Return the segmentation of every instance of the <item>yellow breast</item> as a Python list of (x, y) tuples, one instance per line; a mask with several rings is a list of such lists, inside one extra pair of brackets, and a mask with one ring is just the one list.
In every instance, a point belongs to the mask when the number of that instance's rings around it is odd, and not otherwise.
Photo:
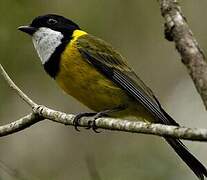
[(123, 111), (114, 113), (113, 114), (114, 117), (119, 117), (134, 116), (139, 120), (148, 121), (152, 121), (152, 116), (138, 103), (128, 96), (126, 92), (118, 87), (118, 86), (108, 79), (98, 71), (89, 63), (82, 56), (77, 48), (76, 41), (78, 37), (87, 35), (85, 31), (75, 30), (74, 33), (74, 37), (68, 45), (62, 54), (60, 62), (60, 70), (58, 74), (55, 79), (61, 88), (68, 94), (72, 96), (91, 109), (97, 112), (102, 111), (108, 109), (112, 109), (121, 105), (126, 105), (129, 107)]
[(78, 30), (74, 31), (74, 37), (64, 51), (61, 57), (60, 66), (60, 70), (56, 78), (57, 82), (66, 93), (74, 97), (87, 106), (92, 110), (99, 111), (116, 107), (124, 103), (127, 97), (128, 98), (125, 94), (123, 90), (122, 90), (100, 73), (90, 64), (83, 58), (76, 47), (76, 39), (79, 37), (87, 34), (86, 32)]

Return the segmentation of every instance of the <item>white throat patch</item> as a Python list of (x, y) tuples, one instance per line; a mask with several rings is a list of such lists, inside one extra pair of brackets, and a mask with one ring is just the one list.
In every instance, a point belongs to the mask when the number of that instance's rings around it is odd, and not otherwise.
[(61, 44), (61, 40), (63, 39), (63, 34), (60, 32), (53, 30), (49, 28), (41, 27), (43, 28), (40, 28), (34, 33), (32, 38), (34, 46), (41, 60), (42, 64), (45, 64), (49, 59), (54, 52), (57, 47)]

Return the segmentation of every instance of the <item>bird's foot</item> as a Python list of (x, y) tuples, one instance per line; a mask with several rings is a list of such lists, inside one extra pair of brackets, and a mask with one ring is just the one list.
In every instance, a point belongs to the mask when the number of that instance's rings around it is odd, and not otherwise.
[(80, 131), (78, 128), (78, 127), (80, 124), (80, 119), (83, 117), (91, 117), (94, 119), (89, 121), (88, 122), (88, 127), (87, 125), (86, 129), (92, 129), (94, 132), (99, 133), (101, 132), (97, 131), (96, 120), (97, 119), (103, 117), (109, 117), (109, 114), (112, 113), (119, 111), (120, 111), (126, 108), (126, 106), (118, 106), (118, 107), (111, 109), (101, 111), (96, 113), (90, 112), (89, 113), (85, 112), (84, 113), (82, 112), (78, 114), (74, 117), (73, 124), (75, 128), (75, 130)]
[(90, 113), (86, 112), (82, 112), (78, 114), (74, 117), (73, 124), (75, 128), (76, 131), (80, 131), (78, 127), (79, 125), (80, 127), (80, 121), (82, 117), (91, 117), (94, 119), (89, 121), (88, 122), (88, 127), (86, 127), (86, 129), (90, 129), (92, 128), (94, 132), (99, 133), (97, 130), (97, 127), (95, 123), (95, 120), (101, 117), (106, 117), (107, 115), (108, 117), (107, 112), (109, 112), (109, 110), (104, 110), (106, 111), (102, 111), (97, 113), (89, 112)]
[(100, 133), (100, 131), (97, 131), (98, 127), (97, 129), (96, 123), (96, 119), (103, 117), (108, 117), (109, 115), (108, 114), (112, 111), (110, 110), (103, 110), (105, 111), (101, 111), (97, 113), (93, 116), (93, 120), (89, 121), (88, 122), (88, 127), (85, 128), (87, 129), (91, 129), (96, 133)]
[(80, 119), (83, 117), (90, 117), (95, 115), (98, 113), (94, 113), (90, 112), (92, 113), (88, 112), (90, 113), (84, 112), (80, 112), (82, 113), (79, 113), (74, 117), (73, 124), (75, 128), (76, 131), (80, 131), (78, 127), (80, 124)]

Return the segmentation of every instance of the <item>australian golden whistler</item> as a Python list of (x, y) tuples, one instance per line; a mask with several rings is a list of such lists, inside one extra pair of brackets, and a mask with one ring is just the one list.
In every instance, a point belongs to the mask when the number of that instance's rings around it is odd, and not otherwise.
[[(102, 40), (84, 31), (74, 22), (64, 17), (53, 14), (44, 15), (36, 17), (29, 26), (22, 26), (18, 29), (32, 36), (33, 43), (46, 72), (53, 78), (66, 93), (74, 97), (88, 107), (96, 112), (108, 112), (109, 116), (122, 118), (128, 116), (132, 117), (138, 120), (142, 120), (148, 122), (179, 126), (177, 122), (166, 113), (153, 93), (134, 72), (132, 68), (128, 65), (127, 60), (109, 44)], [(168, 143), (196, 175), (199, 179), (203, 180), (207, 173), (206, 168), (191, 154), (180, 140), (166, 137), (165, 139)]]

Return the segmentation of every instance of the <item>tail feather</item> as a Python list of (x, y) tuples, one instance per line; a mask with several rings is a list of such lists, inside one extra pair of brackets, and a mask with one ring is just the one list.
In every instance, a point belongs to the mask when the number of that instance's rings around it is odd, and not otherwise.
[[(189, 152), (187, 148), (179, 139), (169, 138), (165, 138), (165, 139), (168, 143), (180, 157), (188, 166), (195, 174), (200, 180), (204, 180), (204, 177), (207, 177), (207, 170), (203, 164), (195, 157)], [(161, 106), (160, 104), (160, 108), (163, 113), (168, 120), (169, 121), (165, 124), (170, 125), (179, 126), (179, 125), (171, 116), (167, 114)], [(158, 104), (160, 103), (157, 100)]]
[(180, 157), (189, 167), (195, 174), (200, 180), (204, 180), (204, 176), (207, 177), (207, 169), (201, 163), (201, 162), (192, 155), (181, 141), (176, 139), (169, 138), (165, 138), (165, 139), (168, 143)]

